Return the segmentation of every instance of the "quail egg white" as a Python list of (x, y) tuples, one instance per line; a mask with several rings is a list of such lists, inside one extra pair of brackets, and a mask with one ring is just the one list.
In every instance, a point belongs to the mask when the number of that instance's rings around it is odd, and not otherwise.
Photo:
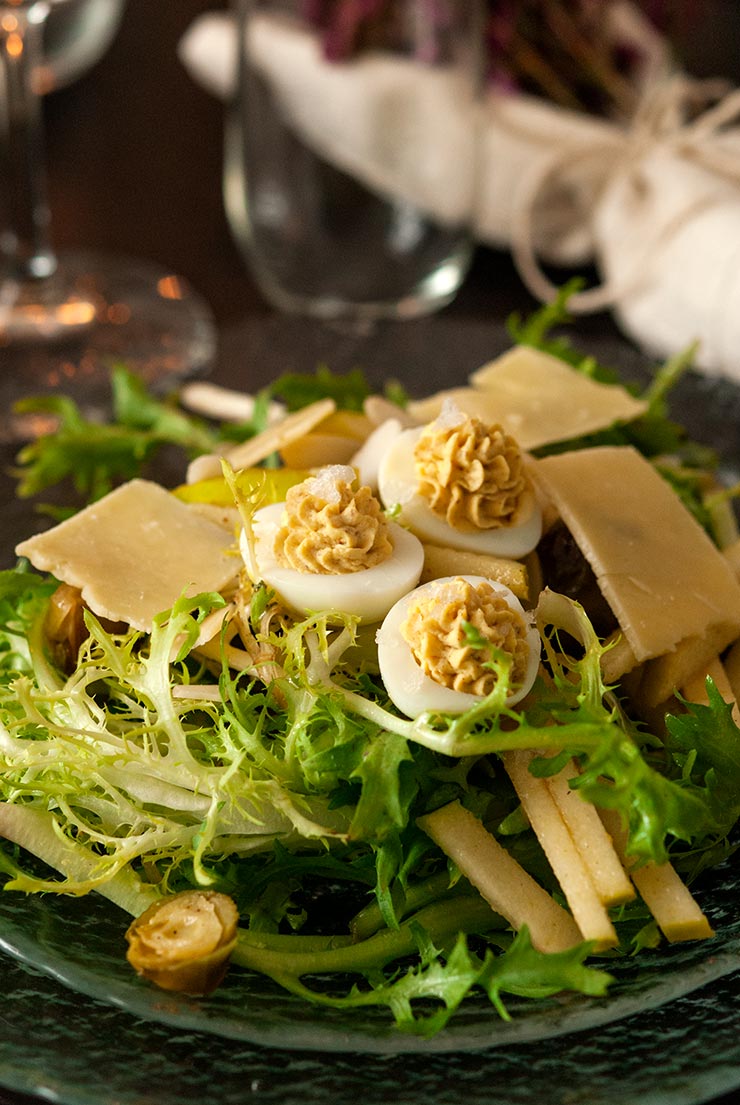
[(369, 486), (377, 493), (378, 489), (378, 475), (381, 462), (390, 447), (403, 430), (402, 422), (396, 418), (388, 418), (373, 430), (348, 463), (357, 471), (360, 483)]

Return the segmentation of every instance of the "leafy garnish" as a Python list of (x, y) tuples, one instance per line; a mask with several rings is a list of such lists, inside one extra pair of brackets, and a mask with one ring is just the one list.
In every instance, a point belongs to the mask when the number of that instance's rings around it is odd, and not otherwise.
[(272, 395), (283, 400), (289, 411), (298, 410), (320, 399), (329, 398), (335, 400), (338, 408), (344, 410), (361, 411), (365, 400), (371, 392), (363, 371), (356, 368), (345, 374), (334, 373), (325, 365), (319, 365), (314, 374), (285, 373), (272, 384), (270, 390)]
[[(601, 379), (605, 377), (592, 358), (586, 357), (574, 348), (569, 338), (565, 335), (551, 333), (557, 328), (572, 322), (572, 316), (568, 308), (568, 300), (583, 288), (584, 280), (580, 277), (576, 277), (565, 283), (559, 290), (555, 299), (535, 310), (524, 320), (518, 312), (512, 313), (507, 320), (507, 329), (515, 343), (535, 348), (559, 358), (590, 375), (595, 375)], [(614, 382), (616, 375), (607, 372), (607, 382)]]
[[(267, 974), (285, 988), (315, 1003), (342, 1009), (388, 1005), (400, 1029), (429, 1037), (442, 1029), (464, 999), (476, 990), (484, 992), (503, 1019), (510, 1019), (501, 995), (543, 998), (568, 990), (602, 997), (611, 982), (611, 975), (583, 964), (591, 949), (587, 942), (562, 953), (542, 953), (533, 948), (525, 926), (501, 955), (487, 948), (482, 958), (471, 951), (466, 933), (489, 931), (500, 923), (480, 897), (456, 898), (454, 911), (446, 903), (428, 906), (394, 930), (386, 930), (354, 944), (338, 946), (331, 940), (307, 950), (299, 938), (284, 937), (268, 943), (244, 935), (236, 949), (234, 961)], [(301, 978), (329, 973), (360, 974), (367, 985), (355, 985), (345, 994), (330, 993), (305, 984)], [(416, 951), (420, 957), (417, 965), (388, 973), (383, 969)]]
[[(136, 477), (164, 446), (178, 446), (190, 456), (213, 451), (221, 440), (233, 437), (233, 426), (226, 434), (178, 408), (175, 397), (161, 400), (151, 395), (140, 378), (119, 365), (112, 374), (113, 422), (99, 423), (86, 418), (76, 403), (68, 397), (59, 395), (34, 397), (19, 401), (18, 408), (22, 413), (43, 412), (54, 416), (59, 424), (54, 432), (35, 439), (20, 450), (17, 459), (17, 494), (25, 499), (70, 479), (77, 495), (85, 502), (95, 501), (107, 493), (117, 482)], [(257, 423), (240, 427), (242, 438), (246, 438), (261, 427)]]
[(711, 678), (706, 678), (708, 704), (685, 703), (686, 713), (667, 715), (666, 722), (669, 736), (667, 747), (680, 766), (687, 785), (695, 786), (702, 795), (717, 823), (719, 836), (727, 834), (740, 816), (740, 729), (733, 719), (733, 704), (725, 701)]
[(162, 445), (174, 443), (194, 452), (210, 451), (216, 438), (199, 420), (191, 419), (167, 403), (154, 399), (139, 379), (120, 367), (112, 373), (115, 424), (102, 424), (88, 420), (74, 401), (67, 397), (58, 395), (30, 398), (19, 401), (21, 412), (42, 411), (55, 416), (59, 422), (56, 430), (29, 443), (19, 452), (17, 475), (19, 479), (17, 494), (22, 497), (30, 497), (70, 478), (77, 493), (87, 501), (93, 501), (108, 492), (116, 481), (136, 476)]
[[(567, 989), (601, 995), (610, 977), (585, 965), (587, 943), (553, 957), (534, 950), (524, 930), (512, 941), (484, 900), (446, 870), (446, 860), (414, 823), (421, 813), (460, 799), (493, 830), (500, 824), (512, 854), (548, 887), (515, 793), (497, 770), (495, 752), (518, 747), (542, 750), (533, 770), (548, 775), (572, 756), (580, 767), (572, 785), (593, 802), (619, 810), (630, 827), (630, 853), (642, 859), (663, 860), (672, 841), (689, 841), (694, 855), (715, 848), (738, 812), (740, 733), (711, 687), (709, 707), (691, 707), (671, 731), (673, 774), (654, 771), (637, 733), (600, 677), (602, 647), (578, 604), (552, 595), (539, 612), (551, 680), (537, 684), (519, 711), (506, 706), (510, 663), (494, 648), (489, 662), (499, 685), (474, 708), (454, 718), (430, 713), (414, 720), (399, 717), (378, 678), (344, 659), (355, 639), (354, 623), (332, 624), (320, 614), (275, 630), (271, 644), (281, 647), (281, 672), (268, 687), (229, 667), (225, 651), (219, 672), (199, 657), (197, 643), (203, 620), (225, 606), (219, 594), (182, 599), (156, 619), (151, 633), (109, 631), (87, 612), (88, 637), (71, 676), (56, 670), (43, 647), (43, 618), (53, 581), (19, 570), (0, 575), (0, 724), (0, 831), (58, 870), (56, 878), (38, 874), (18, 857), (5, 866), (10, 890), (79, 893), (97, 889), (133, 912), (153, 896), (195, 885), (231, 892), (249, 929), (240, 939), (234, 959), (313, 1001), (338, 1007), (387, 1006), (402, 1029), (425, 1034), (440, 1030), (468, 993), (480, 992), (506, 1017), (503, 994), (542, 997)], [(315, 923), (311, 886), (334, 887), (330, 916), (347, 918), (326, 936), (302, 928)], [(318, 981), (324, 975), (351, 977), (345, 992)], [(583, 650), (573, 659), (557, 640), (565, 632)], [(270, 596), (257, 588), (252, 613), (263, 615)]]

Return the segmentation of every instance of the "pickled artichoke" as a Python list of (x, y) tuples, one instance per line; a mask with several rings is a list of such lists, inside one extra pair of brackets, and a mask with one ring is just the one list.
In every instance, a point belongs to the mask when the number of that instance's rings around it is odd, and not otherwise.
[(214, 891), (191, 890), (157, 901), (129, 926), (126, 935), (129, 946), (126, 958), (139, 974), (163, 989), (201, 996), (211, 993), (224, 977), (237, 935), (238, 912), (232, 898)]

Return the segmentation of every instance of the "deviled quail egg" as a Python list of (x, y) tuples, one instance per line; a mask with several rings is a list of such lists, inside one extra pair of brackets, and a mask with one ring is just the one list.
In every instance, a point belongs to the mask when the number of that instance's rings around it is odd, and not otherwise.
[(515, 440), (498, 425), (488, 425), (447, 403), (436, 421), (426, 426), (402, 431), (390, 440), (378, 468), (379, 495), (386, 508), (398, 507), (398, 520), (425, 541), (449, 547), (507, 557), (521, 557), (535, 549), (542, 531), (542, 517), (525, 459)]
[[(516, 596), (504, 585), (480, 576), (451, 576), (425, 583), (399, 600), (387, 614), (377, 634), (379, 668), (388, 695), (401, 712), (412, 718), (426, 711), (460, 714), (475, 705), (494, 688), (499, 674), (489, 663), (494, 652), (507, 654), (511, 659), (507, 705), (514, 705), (524, 697), (532, 687), (538, 670), (541, 646), (538, 632)], [(469, 624), (485, 642), (484, 647), (471, 643), (467, 630)]]
[(423, 549), (417, 537), (387, 519), (379, 502), (368, 486), (357, 487), (353, 468), (333, 464), (289, 490), (285, 502), (268, 506), (256, 512), (252, 522), (253, 546), (249, 545), (246, 534), (242, 534), (241, 550), (250, 573), (270, 586), (288, 606), (303, 614), (323, 612), (355, 616), (368, 623), (380, 621), (395, 602), (417, 584), (423, 565)]

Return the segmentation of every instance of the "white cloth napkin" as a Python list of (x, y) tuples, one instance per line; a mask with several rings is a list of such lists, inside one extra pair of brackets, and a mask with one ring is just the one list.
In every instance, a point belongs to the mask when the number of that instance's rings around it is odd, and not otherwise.
[[(740, 378), (740, 264), (740, 129), (724, 129), (740, 112), (740, 92), (729, 94), (716, 119), (684, 125), (682, 111), (693, 84), (655, 84), (659, 94), (647, 98), (648, 110), (627, 129), (531, 97), (490, 92), (484, 102), (474, 231), (481, 243), (511, 249), (527, 285), (543, 299), (554, 293), (538, 266), (539, 258), (574, 267), (595, 259), (606, 285), (571, 301), (576, 311), (613, 307), (621, 327), (649, 353), (664, 358), (698, 341), (697, 365), (708, 372)], [(463, 135), (468, 133), (465, 112), (474, 110), (446, 76), (408, 61), (369, 55), (347, 66), (325, 62), (315, 37), (264, 17), (253, 26), (248, 44), (251, 60), (273, 86), (300, 135), (321, 154), (371, 187), (414, 201), (440, 219), (457, 219), (467, 198), (457, 179), (466, 154)], [(191, 75), (214, 94), (226, 99), (234, 88), (236, 69), (235, 29), (230, 17), (221, 13), (199, 17), (180, 43), (180, 57)], [(422, 125), (432, 122), (437, 144), (426, 165), (408, 153), (410, 129), (420, 122), (413, 112), (426, 113)]]

